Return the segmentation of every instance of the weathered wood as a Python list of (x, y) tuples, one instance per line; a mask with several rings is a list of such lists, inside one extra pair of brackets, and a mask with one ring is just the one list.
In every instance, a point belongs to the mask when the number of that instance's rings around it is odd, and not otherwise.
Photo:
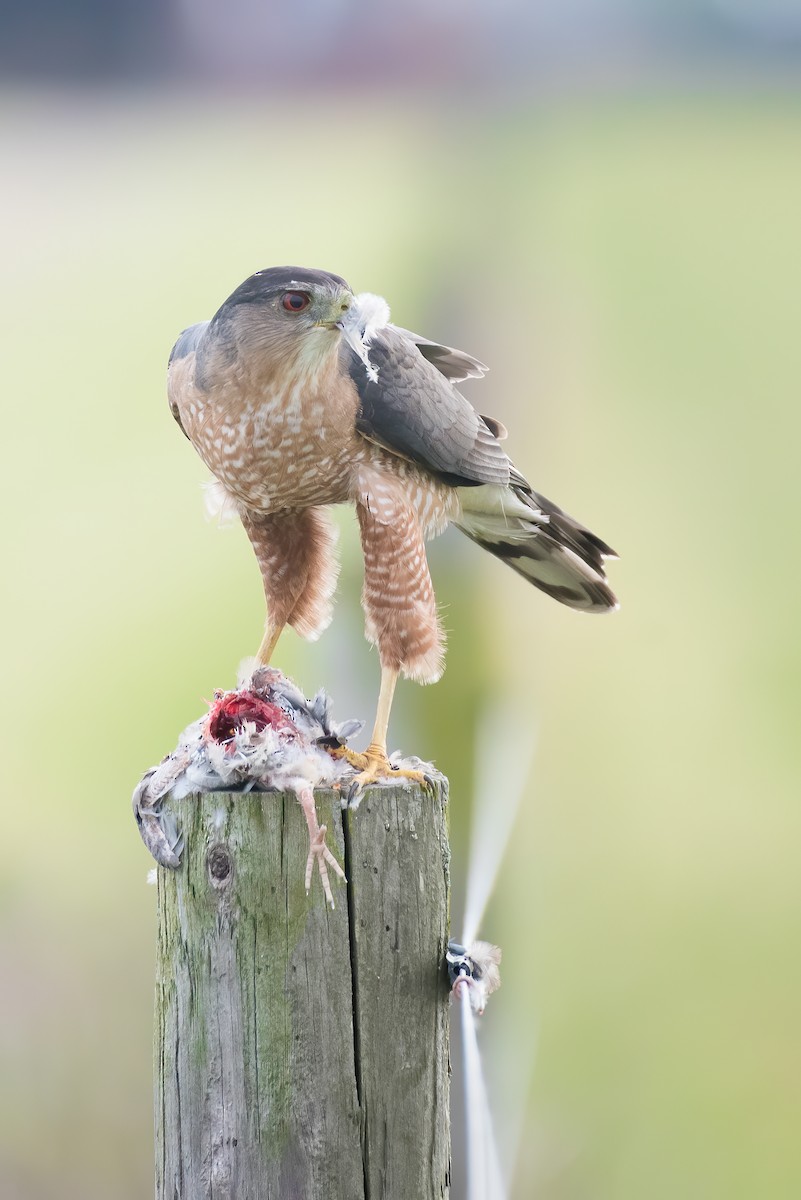
[(349, 855), (348, 869), (356, 1003), (357, 1081), (365, 1125), (364, 1147), (367, 1198), (439, 1198), (448, 1195), (450, 1144), (447, 986), (442, 971), (447, 943), (449, 852), (443, 811), (425, 791), (400, 788), (370, 792), (357, 810), (346, 813)]
[(371, 789), (358, 810), (342, 815), (337, 793), (317, 791), (319, 819), (328, 825), (328, 843), (349, 872), (348, 888), (334, 880), (336, 911), (326, 908), (317, 876), (307, 898), (303, 880), (308, 843), (306, 825), (294, 795), (210, 793), (166, 803), (184, 832), (183, 864), (176, 872), (159, 867), (155, 1058), (156, 1086), (156, 1200), (440, 1200), (448, 1195), (449, 1121), (447, 986), (441, 969), (447, 938), (448, 864), (444, 790), (435, 798), (418, 788)]

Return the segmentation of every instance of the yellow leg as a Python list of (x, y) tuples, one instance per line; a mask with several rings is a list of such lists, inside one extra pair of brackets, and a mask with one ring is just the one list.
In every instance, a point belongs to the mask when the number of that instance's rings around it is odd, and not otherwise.
[(397, 779), (402, 778), (432, 786), (431, 781), (422, 771), (412, 769), (393, 767), (387, 758), (387, 737), (389, 718), (399, 671), (388, 668), (382, 668), (381, 682), (376, 717), (370, 744), (363, 754), (342, 747), (330, 752), (336, 757), (343, 757), (359, 772), (351, 782), (348, 792), (348, 799), (352, 800), (367, 786), (383, 778)]
[(283, 624), (274, 629), (268, 624), (263, 638), (256, 656), (259, 663), (263, 665), (268, 665), (284, 627)]
[(388, 668), (382, 668), (380, 689), (374, 726), (370, 744), (366, 752), (367, 757), (374, 756), (382, 756), (386, 759), (387, 740), (389, 719), (399, 672)]

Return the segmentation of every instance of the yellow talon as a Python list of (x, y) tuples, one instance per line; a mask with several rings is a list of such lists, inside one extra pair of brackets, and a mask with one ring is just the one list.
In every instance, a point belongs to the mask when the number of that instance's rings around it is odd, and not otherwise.
[(328, 747), (328, 751), (333, 757), (346, 760), (358, 773), (350, 783), (346, 794), (348, 802), (353, 804), (364, 788), (383, 779), (391, 780), (406, 779), (422, 785), (433, 792), (437, 789), (434, 781), (421, 770), (395, 766), (390, 763), (386, 750), (386, 742), (388, 719), (398, 671), (383, 668), (382, 680), (376, 719), (371, 742), (364, 753), (355, 752), (344, 746)]

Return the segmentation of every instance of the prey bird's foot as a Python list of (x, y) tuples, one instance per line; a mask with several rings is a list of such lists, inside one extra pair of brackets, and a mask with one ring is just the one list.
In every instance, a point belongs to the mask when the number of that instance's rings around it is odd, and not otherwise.
[(356, 807), (364, 788), (381, 780), (393, 781), (400, 779), (407, 779), (420, 784), (433, 791), (435, 787), (433, 779), (422, 771), (416, 769), (393, 766), (382, 747), (371, 744), (363, 755), (346, 749), (344, 755), (349, 763), (357, 769), (358, 773), (348, 787), (346, 798), (349, 805)]
[(326, 845), (325, 838), (327, 827), (323, 825), (317, 829), (316, 834), (310, 834), (310, 844), (305, 873), (305, 890), (309, 895), (314, 865), (316, 861), (325, 897), (333, 910), (335, 906), (328, 874), (329, 865), (341, 879), (345, 880), (345, 872)]
[(313, 790), (309, 785), (298, 788), (297, 795), (306, 820), (309, 836), (309, 852), (306, 865), (305, 878), (305, 888), (308, 896), (310, 890), (315, 861), (318, 868), (325, 897), (333, 910), (335, 906), (328, 873), (329, 865), (341, 879), (346, 880), (344, 871), (326, 845), (325, 838), (327, 827), (318, 823)]

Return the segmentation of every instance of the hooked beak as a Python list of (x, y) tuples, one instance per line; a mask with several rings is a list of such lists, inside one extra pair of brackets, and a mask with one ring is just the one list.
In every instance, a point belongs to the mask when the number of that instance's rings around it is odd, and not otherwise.
[(345, 315), (351, 306), (352, 296), (348, 293), (342, 293), (332, 302), (329, 319), (315, 322), (316, 327), (332, 331), (342, 331), (344, 328), (344, 321)]

